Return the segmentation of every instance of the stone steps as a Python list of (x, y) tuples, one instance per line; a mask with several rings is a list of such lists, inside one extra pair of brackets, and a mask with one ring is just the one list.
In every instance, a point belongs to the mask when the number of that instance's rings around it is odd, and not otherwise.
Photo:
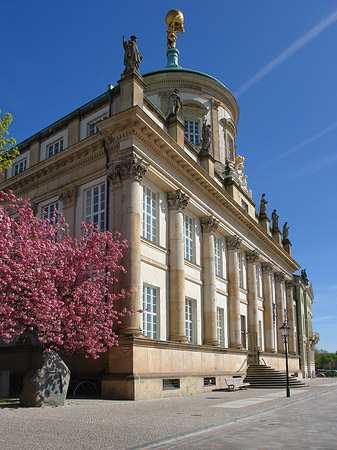
[[(247, 371), (246, 376), (244, 382), (250, 383), (250, 388), (261, 389), (271, 389), (286, 388), (286, 374), (278, 371), (268, 366), (262, 365), (249, 365)], [(306, 384), (300, 381), (293, 377), (289, 377), (289, 384), (291, 388), (299, 388), (308, 387)]]

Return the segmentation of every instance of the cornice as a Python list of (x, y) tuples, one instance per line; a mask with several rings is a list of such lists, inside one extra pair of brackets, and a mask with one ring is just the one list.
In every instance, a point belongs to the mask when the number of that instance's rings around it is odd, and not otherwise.
[(11, 188), (17, 195), (19, 195), (42, 184), (52, 180), (88, 162), (98, 158), (104, 155), (104, 149), (102, 143), (102, 138), (96, 139), (89, 143), (87, 140), (83, 140), (66, 149), (54, 156), (44, 160), (23, 172), (17, 177), (13, 181), (12, 177), (1, 185), (1, 189)]
[[(267, 245), (267, 253), (271, 252), (279, 257), (289, 266), (292, 271), (298, 270), (300, 267), (294, 259), (282, 248), (277, 244), (267, 232), (248, 215), (244, 213), (242, 209), (226, 191), (195, 161), (181, 147), (177, 145), (176, 141), (169, 135), (141, 110), (137, 105), (106, 120), (111, 122), (112, 133), (107, 129), (107, 123), (105, 133), (112, 135), (114, 140), (118, 140), (122, 137), (134, 137), (138, 140), (159, 159), (162, 161), (190, 185), (194, 193), (200, 192), (207, 196), (212, 196), (212, 199), (218, 208), (223, 211), (229, 212), (248, 230), (261, 242)], [(123, 127), (129, 125), (128, 131), (120, 132)]]

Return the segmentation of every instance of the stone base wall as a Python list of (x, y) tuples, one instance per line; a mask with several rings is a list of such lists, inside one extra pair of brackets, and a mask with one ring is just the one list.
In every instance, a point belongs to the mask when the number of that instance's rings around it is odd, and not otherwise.
[[(286, 365), (285, 354), (265, 354), (261, 353), (260, 357), (267, 365), (281, 372), (286, 372)], [(302, 372), (300, 369), (300, 361), (299, 356), (292, 355), (288, 355), (288, 368), (290, 374), (295, 374), (298, 379), (302, 379)]]

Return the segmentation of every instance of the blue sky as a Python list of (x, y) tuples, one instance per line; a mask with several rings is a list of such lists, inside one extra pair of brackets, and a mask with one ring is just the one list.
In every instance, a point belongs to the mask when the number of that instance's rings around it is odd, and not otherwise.
[(205, 72), (222, 81), (237, 97), (241, 113), (238, 126), (237, 153), (245, 157), (245, 172), (257, 206), (262, 193), (266, 193), (269, 214), (276, 208), (280, 218), (280, 223), (289, 222), (293, 257), (306, 269), (314, 290), (314, 330), (319, 332), (321, 337), (318, 347), (337, 352), (337, 284), (336, 269), (337, 247), (337, 212), (336, 203), (337, 181), (337, 0), (290, 0), (225, 0), (160, 2), (148, 1), (66, 0), (1, 0), (2, 67), (0, 73), (0, 108), (14, 116), (11, 133), (20, 142), (104, 92), (110, 82), (115, 85), (124, 69), (122, 35), (137, 34), (139, 51), (144, 55), (140, 70), (144, 73), (166, 66), (166, 40), (165, 15), (170, 9), (179, 8), (185, 15), (185, 35), (178, 35), (179, 62), (184, 67)]

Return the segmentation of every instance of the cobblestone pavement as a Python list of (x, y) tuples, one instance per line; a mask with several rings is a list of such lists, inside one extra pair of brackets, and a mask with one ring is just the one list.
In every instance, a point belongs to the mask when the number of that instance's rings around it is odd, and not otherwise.
[(286, 398), (284, 390), (251, 390), (231, 392), (223, 391), (210, 392), (199, 395), (131, 402), (123, 401), (83, 400), (68, 400), (66, 407), (52, 408), (21, 408), (15, 405), (0, 405), (0, 450), (98, 450), (153, 449), (157, 450), (188, 449), (224, 449), (228, 450), (247, 449), (284, 449), (291, 450), (304, 449), (337, 450), (337, 379), (309, 379), (310, 389), (291, 389), (291, 398)]

